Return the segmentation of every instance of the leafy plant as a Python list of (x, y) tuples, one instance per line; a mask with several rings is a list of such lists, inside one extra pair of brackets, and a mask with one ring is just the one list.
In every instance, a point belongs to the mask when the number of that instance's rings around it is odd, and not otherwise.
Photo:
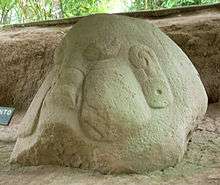
[(183, 6), (198, 5), (207, 4), (220, 2), (219, 0), (165, 0), (161, 5), (162, 7), (167, 8), (178, 7)]
[[(105, 8), (103, 5), (105, 3), (103, 3), (104, 1), (98, 0), (86, 0), (82, 1), (76, 0), (63, 0), (62, 3), (62, 11), (64, 15), (64, 17), (79, 16), (91, 14), (91, 13), (104, 12)], [(108, 1), (105, 0), (105, 1), (106, 2)]]
[(132, 4), (129, 9), (133, 11), (138, 10), (152, 9), (169, 8), (183, 6), (195, 5), (208, 4), (213, 3), (220, 2), (220, 0), (134, 0)]
[(16, 0), (0, 0), (0, 23), (5, 24), (10, 22), (11, 18), (12, 10), (14, 7), (15, 5), (16, 7)]

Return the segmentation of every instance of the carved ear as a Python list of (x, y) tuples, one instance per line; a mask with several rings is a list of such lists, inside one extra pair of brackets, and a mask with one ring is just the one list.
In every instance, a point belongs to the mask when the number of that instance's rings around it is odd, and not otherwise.
[(163, 108), (168, 106), (173, 100), (173, 96), (171, 92), (170, 85), (161, 67), (160, 66), (158, 59), (154, 51), (150, 48), (146, 46), (142, 45), (135, 45), (130, 48), (129, 53), (129, 60), (132, 65), (133, 70), (137, 79), (140, 83), (144, 94), (147, 101), (150, 107), (155, 108)]

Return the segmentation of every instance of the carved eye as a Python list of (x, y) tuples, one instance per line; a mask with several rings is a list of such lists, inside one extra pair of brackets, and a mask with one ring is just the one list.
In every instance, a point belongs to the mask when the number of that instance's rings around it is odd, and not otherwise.
[(173, 96), (167, 79), (162, 69), (159, 64), (158, 59), (156, 55), (153, 50), (143, 45), (135, 45), (137, 46), (132, 46), (129, 51), (129, 60), (133, 66), (133, 70), (137, 79), (140, 83), (147, 102), (148, 102), (149, 106), (153, 108), (163, 108), (168, 106), (173, 100)]
[(89, 61), (94, 61), (103, 60), (116, 57), (118, 54), (120, 50), (121, 46), (121, 44), (117, 38), (106, 39), (106, 42), (102, 43), (101, 41), (97, 41), (89, 44), (83, 52), (83, 56)]
[(113, 58), (117, 56), (120, 50), (121, 46), (121, 42), (116, 38), (108, 38), (106, 42), (103, 44), (102, 51), (102, 57), (100, 58), (104, 59)]
[(89, 44), (85, 50), (84, 49), (83, 56), (89, 61), (95, 61), (99, 60), (100, 56), (101, 56), (101, 52), (99, 48), (97, 47), (95, 43), (90, 43), (92, 44)]

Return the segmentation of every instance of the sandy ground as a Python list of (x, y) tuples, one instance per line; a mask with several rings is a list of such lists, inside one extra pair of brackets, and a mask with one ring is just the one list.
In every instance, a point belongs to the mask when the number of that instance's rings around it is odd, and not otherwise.
[[(143, 175), (120, 175), (116, 176), (112, 175), (104, 175), (94, 172), (84, 171), (86, 170), (73, 169), (66, 167), (53, 166), (23, 167), (9, 164), (9, 157), (14, 145), (13, 139), (9, 138), (16, 135), (16, 131), (19, 126), (17, 123), (9, 127), (0, 127), (0, 140), (5, 141), (0, 143), (0, 184), (3, 185), (41, 185), (87, 185), (108, 185), (125, 184), (134, 185), (139, 184), (148, 185), (146, 184), (155, 185), (190, 185), (188, 184), (197, 185), (220, 185), (220, 103), (216, 103), (214, 104), (210, 104), (204, 121), (203, 119), (195, 131), (189, 144), (188, 150), (182, 162), (173, 168), (169, 168), (163, 171), (158, 171)], [(20, 112), (19, 115), (15, 115), (19, 120), (22, 116)], [(4, 134), (8, 136), (8, 143), (6, 137), (2, 137)]]

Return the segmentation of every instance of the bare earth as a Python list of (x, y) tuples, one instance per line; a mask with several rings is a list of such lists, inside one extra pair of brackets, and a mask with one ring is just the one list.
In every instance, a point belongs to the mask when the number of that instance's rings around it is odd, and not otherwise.
[[(199, 125), (194, 133), (187, 152), (183, 161), (173, 168), (170, 168), (163, 171), (158, 171), (144, 175), (122, 175), (118, 176), (108, 175), (104, 175), (94, 172), (85, 171), (77, 169), (72, 169), (67, 167), (51, 166), (26, 167), (12, 166), (8, 162), (10, 154), (14, 146), (14, 142), (6, 143), (8, 142), (0, 142), (0, 185), (27, 185), (25, 184), (33, 185), (46, 185), (81, 185), (107, 185), (126, 184), (133, 185), (137, 184), (164, 185), (187, 185), (191, 184), (196, 185), (220, 185), (220, 103), (216, 103), (214, 104), (210, 104), (206, 117)], [(0, 130), (0, 136), (4, 132), (5, 128)], [(15, 128), (12, 131), (14, 134), (17, 127), (12, 126)], [(8, 135), (10, 135), (10, 131), (8, 130)]]

